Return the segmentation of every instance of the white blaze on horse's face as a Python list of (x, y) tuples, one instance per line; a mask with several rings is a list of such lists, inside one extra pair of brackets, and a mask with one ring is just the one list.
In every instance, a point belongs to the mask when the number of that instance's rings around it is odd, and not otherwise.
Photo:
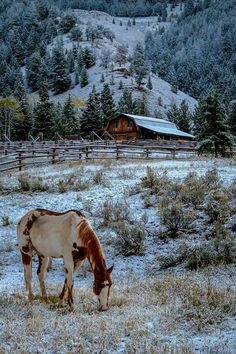
[(110, 285), (108, 281), (106, 281), (101, 285), (103, 286), (99, 295), (98, 296), (99, 306), (101, 310), (107, 310), (109, 305), (109, 301)]
[(111, 275), (114, 265), (107, 269), (106, 268), (105, 272), (103, 271), (98, 267), (97, 266), (95, 277), (93, 288), (94, 294), (97, 295), (99, 304), (99, 309), (102, 310), (107, 310), (109, 305), (109, 300), (110, 290), (112, 283), (111, 279)]

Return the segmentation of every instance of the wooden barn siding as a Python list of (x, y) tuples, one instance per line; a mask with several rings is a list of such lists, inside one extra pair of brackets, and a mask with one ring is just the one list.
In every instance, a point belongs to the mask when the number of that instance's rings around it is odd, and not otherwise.
[[(119, 116), (108, 123), (107, 129), (108, 133), (112, 135), (115, 139), (119, 140), (120, 139), (136, 138), (140, 137), (139, 129), (137, 129), (137, 127), (133, 121), (133, 120), (127, 117), (123, 116)], [(113, 127), (114, 122), (118, 122), (118, 126), (117, 127)], [(128, 124), (130, 122), (134, 123), (132, 127), (129, 127)]]

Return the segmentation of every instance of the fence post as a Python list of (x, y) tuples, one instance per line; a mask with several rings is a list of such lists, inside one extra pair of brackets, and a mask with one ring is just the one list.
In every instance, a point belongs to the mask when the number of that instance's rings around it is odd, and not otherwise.
[(87, 162), (88, 159), (88, 146), (86, 146), (85, 151), (85, 156)]
[(116, 158), (118, 161), (119, 157), (119, 146), (116, 146)]
[(146, 151), (146, 159), (148, 159), (149, 155), (149, 148), (147, 146)]
[(52, 164), (55, 164), (55, 151), (56, 151), (53, 147), (52, 152), (53, 150), (52, 157)]
[(18, 154), (19, 168), (20, 173), (22, 169), (22, 155), (20, 151)]
[(175, 159), (176, 157), (176, 146), (174, 146), (172, 152), (172, 158)]

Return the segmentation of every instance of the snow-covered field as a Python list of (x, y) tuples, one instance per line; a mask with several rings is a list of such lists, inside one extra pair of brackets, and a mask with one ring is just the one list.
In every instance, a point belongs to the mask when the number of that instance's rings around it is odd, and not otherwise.
[[(213, 306), (207, 302), (205, 296), (209, 296), (214, 303), (219, 299), (230, 307), (235, 303), (236, 280), (235, 265), (210, 266), (197, 271), (186, 270), (182, 265), (159, 271), (159, 261), (161, 256), (171, 252), (175, 253), (183, 239), (162, 239), (154, 236), (161, 225), (156, 207), (147, 207), (140, 191), (134, 192), (142, 178), (146, 176), (148, 166), (158, 173), (164, 173), (173, 180), (181, 180), (191, 171), (203, 176), (210, 169), (216, 168), (224, 186), (229, 186), (236, 177), (236, 160), (228, 160), (198, 159), (200, 160), (177, 161), (130, 162), (102, 161), (98, 163), (73, 162), (51, 166), (35, 167), (22, 173), (18, 172), (3, 174), (0, 179), (1, 190), (0, 199), (0, 305), (0, 353), (168, 353), (228, 353), (232, 354), (236, 352), (236, 329), (235, 312), (222, 315), (218, 305)], [(83, 209), (100, 239), (105, 252), (108, 266), (115, 263), (110, 309), (106, 312), (99, 312), (92, 291), (93, 275), (87, 271), (88, 265), (84, 264), (75, 278), (75, 312), (70, 313), (67, 308), (58, 308), (55, 295), (59, 293), (63, 283), (64, 275), (62, 260), (53, 260), (53, 268), (47, 275), (46, 283), (50, 295), (47, 304), (39, 295), (39, 286), (36, 274), (37, 264), (35, 257), (33, 264), (33, 289), (36, 296), (32, 303), (28, 302), (24, 286), (22, 265), (16, 238), (16, 225), (21, 216), (36, 206), (61, 211), (73, 208)], [(146, 231), (144, 255), (125, 257), (118, 253), (115, 245), (116, 233), (112, 228), (102, 226), (102, 212), (105, 201), (125, 203), (133, 219), (145, 224)], [(40, 182), (49, 186), (47, 191), (24, 192), (19, 190), (19, 176), (32, 179), (40, 177)], [(67, 187), (73, 179), (77, 179), (77, 189)], [(202, 301), (196, 308), (196, 301)], [(211, 294), (205, 295), (210, 288)]]

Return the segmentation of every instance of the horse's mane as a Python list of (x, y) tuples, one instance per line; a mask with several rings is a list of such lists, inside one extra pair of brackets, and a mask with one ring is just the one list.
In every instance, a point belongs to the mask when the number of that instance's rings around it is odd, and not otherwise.
[(79, 225), (79, 238), (80, 238), (83, 245), (88, 248), (88, 253), (89, 259), (91, 263), (95, 262), (97, 267), (101, 270), (102, 270), (106, 269), (106, 265), (104, 253), (99, 240), (96, 234), (92, 228), (88, 220), (85, 217)]

